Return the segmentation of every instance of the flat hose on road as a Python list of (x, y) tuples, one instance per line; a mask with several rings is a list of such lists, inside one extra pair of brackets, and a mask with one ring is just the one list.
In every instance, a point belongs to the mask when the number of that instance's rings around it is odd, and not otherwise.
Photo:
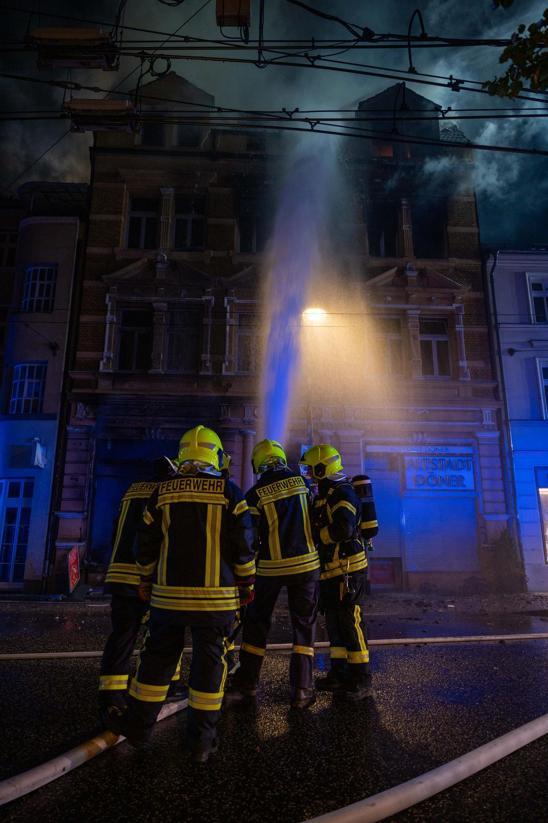
[[(539, 632), (537, 633), (522, 633), (498, 635), (441, 636), (435, 637), (396, 638), (376, 639), (368, 640), (368, 646), (374, 647), (410, 645), (459, 644), (470, 642), (498, 642), (536, 640), (548, 640), (548, 633)], [(53, 652), (0, 653), (0, 662), (18, 661), (23, 660), (94, 658), (102, 657), (103, 651), (57, 651)], [(267, 651), (289, 651), (293, 648), (291, 643), (276, 643), (267, 645)], [(329, 648), (329, 641), (315, 642), (315, 649)], [(184, 647), (185, 655), (191, 652), (191, 647)], [(236, 651), (241, 647), (235, 646)]]
[(439, 767), (392, 788), (332, 812), (308, 820), (304, 823), (376, 823), (419, 803), (439, 793), (468, 778), (548, 733), (548, 714), (545, 714)]

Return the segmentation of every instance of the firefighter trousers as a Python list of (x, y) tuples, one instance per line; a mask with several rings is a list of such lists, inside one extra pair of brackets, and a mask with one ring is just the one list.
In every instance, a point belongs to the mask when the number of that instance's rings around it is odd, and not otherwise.
[(283, 586), (287, 586), (288, 602), (293, 634), (293, 645), (290, 663), (290, 684), (292, 696), (297, 689), (312, 688), (313, 681), (314, 644), (319, 592), (317, 573), (312, 576), (306, 575), (306, 579), (296, 580), (297, 576), (271, 577), (256, 576), (255, 585), (255, 598), (248, 608), (245, 616), (240, 654), (240, 668), (235, 677), (235, 685), (251, 689), (257, 686), (259, 679), (261, 666), (265, 653), (272, 615), (279, 593)]
[[(105, 706), (115, 705), (121, 708), (125, 707), (125, 699), (128, 682), (130, 664), (136, 641), (142, 624), (148, 620), (148, 604), (144, 603), (136, 596), (130, 596), (113, 593), (111, 601), (111, 618), (112, 630), (105, 646), (101, 663), (99, 683), (99, 699), (100, 705)], [(177, 681), (180, 677), (180, 660), (172, 680)]]
[[(180, 620), (180, 612), (171, 622), (168, 614), (157, 615), (152, 607), (148, 633), (141, 653), (138, 667), (129, 687), (127, 722), (128, 732), (137, 738), (146, 738), (152, 729), (166, 696), (184, 646), (185, 636), (185, 626)], [(215, 729), (219, 719), (227, 672), (225, 639), (231, 631), (232, 622), (228, 621), (226, 625), (190, 625), (192, 640), (192, 655), (189, 682), (189, 699), (187, 715), (187, 727), (191, 745), (210, 744), (216, 739)]]
[(321, 604), (325, 613), (326, 627), (330, 644), (330, 658), (331, 668), (336, 672), (348, 671), (353, 677), (369, 677), (369, 650), (367, 644), (367, 636), (363, 612), (363, 601), (366, 585), (365, 575), (362, 570), (348, 575), (348, 586), (345, 585), (344, 579), (340, 576), (321, 582)]

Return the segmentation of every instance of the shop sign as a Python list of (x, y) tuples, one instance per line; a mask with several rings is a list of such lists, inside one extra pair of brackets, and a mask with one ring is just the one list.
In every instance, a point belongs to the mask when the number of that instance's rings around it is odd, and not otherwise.
[(405, 455), (406, 487), (413, 490), (432, 491), (469, 491), (475, 489), (473, 462), (472, 455), (464, 455), (430, 452), (426, 454)]

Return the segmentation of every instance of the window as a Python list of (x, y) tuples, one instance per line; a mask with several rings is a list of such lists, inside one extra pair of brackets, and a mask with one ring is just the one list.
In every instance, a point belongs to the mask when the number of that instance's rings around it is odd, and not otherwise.
[(257, 194), (247, 194), (240, 197), (238, 220), (239, 238), (239, 252), (244, 253), (258, 253), (263, 251), (267, 244), (271, 227), (271, 218), (265, 206), (265, 197)]
[(236, 371), (239, 373), (253, 373), (256, 369), (258, 353), (258, 342), (257, 338), (258, 324), (256, 315), (247, 313), (239, 313), (238, 320), (236, 346)]
[(182, 373), (198, 373), (201, 367), (202, 333), (202, 306), (172, 310), (169, 315), (167, 370)]
[(399, 318), (393, 318), (386, 317), (377, 319), (377, 325), (382, 334), (382, 342), (385, 355), (386, 368), (391, 375), (403, 375), (403, 355), (402, 346), (401, 323)]
[(389, 143), (382, 143), (374, 141), (373, 147), (374, 155), (378, 157), (393, 159), (394, 155), (394, 145)]
[(0, 514), (1, 541), (0, 546), (0, 582), (19, 582), (23, 580), (25, 563), (28, 544), (31, 503), (33, 492), (33, 480), (4, 479), (0, 481), (0, 501), (1, 505)]
[(548, 323), (548, 277), (540, 277), (536, 276), (530, 278), (529, 282), (530, 286), (533, 312), (534, 321), (537, 323)]
[(548, 563), (548, 488), (538, 488), (539, 496), (540, 511), (544, 548), (544, 555), (545, 563)]
[(9, 414), (41, 414), (47, 367), (46, 363), (20, 363), (13, 367), (12, 385), (9, 406)]
[(174, 249), (183, 250), (200, 249), (204, 247), (205, 231), (205, 195), (181, 194), (175, 196), (175, 226)]
[(446, 200), (439, 198), (414, 198), (411, 202), (411, 218), (413, 238), (413, 245), (415, 256), (419, 258), (440, 258), (445, 256), (446, 250), (445, 238), (447, 217)]
[(118, 362), (118, 370), (123, 371), (148, 371), (151, 367), (151, 361), (153, 334), (153, 311), (149, 308), (122, 309), (119, 339)]
[(157, 247), (158, 239), (158, 222), (159, 202), (158, 198), (131, 197), (130, 204), (128, 227), (128, 248), (153, 249)]
[(548, 420), (548, 360), (539, 360), (538, 364), (540, 381), (544, 413), (544, 417)]
[(25, 274), (21, 307), (22, 312), (52, 312), (54, 307), (55, 292), (57, 272), (57, 266), (30, 266), (25, 268)]
[(12, 267), (15, 263), (15, 257), (17, 242), (17, 232), (4, 231), (0, 231), (0, 267)]
[(443, 319), (421, 319), (419, 329), (422, 370), (422, 376), (445, 377), (450, 376), (449, 348), (447, 321)]
[(400, 201), (375, 200), (368, 203), (366, 217), (370, 255), (378, 257), (393, 257), (398, 256), (399, 218)]

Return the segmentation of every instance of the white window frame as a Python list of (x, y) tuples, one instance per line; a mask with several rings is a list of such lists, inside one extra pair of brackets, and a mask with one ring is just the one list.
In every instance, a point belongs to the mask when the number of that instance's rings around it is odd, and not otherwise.
[(541, 400), (541, 405), (543, 412), (543, 418), (548, 420), (548, 399), (546, 395), (546, 389), (548, 389), (548, 377), (545, 378), (543, 374), (543, 368), (548, 368), (548, 359), (537, 358), (536, 360), (538, 376), (539, 389)]
[[(20, 534), (22, 509), (30, 509), (29, 522), (32, 515), (32, 503), (34, 491), (34, 480), (30, 478), (0, 478), (0, 585), (11, 583), (23, 583), (24, 575), (24, 567), (28, 550), (28, 536), (24, 547), (23, 572), (21, 580), (14, 582), (14, 567), (15, 567)], [(8, 544), (4, 544), (6, 525), (6, 515), (9, 508), (16, 509), (16, 519), (14, 525), (13, 534)], [(16, 497), (8, 497), (9, 486), (14, 483), (19, 483), (20, 494)], [(30, 497), (24, 495), (25, 483), (32, 484)], [(9, 556), (6, 561), (2, 561), (5, 547), (9, 547)], [(2, 579), (4, 562), (8, 567), (8, 572), (6, 579)]]
[[(47, 363), (38, 361), (33, 361), (14, 364), (13, 366), (8, 413), (12, 415), (30, 415), (41, 414), (44, 396), (47, 371)], [(38, 397), (29, 389), (37, 383), (41, 384)]]
[[(55, 300), (57, 273), (57, 264), (34, 264), (25, 267), (25, 275), (23, 285), (23, 292), (21, 302), (21, 311), (28, 313), (49, 313), (53, 312), (55, 305)], [(43, 274), (45, 275), (43, 280), (40, 279)]]
[[(548, 325), (548, 272), (544, 272), (534, 273), (530, 272), (526, 273), (528, 294), (531, 322), (536, 325), (543, 326)], [(534, 303), (535, 296), (543, 296), (545, 300), (545, 309), (547, 318), (545, 322), (539, 321), (536, 318)], [(534, 281), (544, 281), (544, 289), (536, 295), (534, 293), (532, 287)]]
[[(451, 353), (450, 332), (448, 317), (430, 317), (426, 315), (419, 318), (419, 346), (421, 353), (421, 378), (428, 380), (446, 380), (451, 379), (452, 373)], [(432, 342), (432, 350), (433, 374), (425, 374), (422, 370), (422, 340)], [(420, 329), (420, 321), (442, 321), (446, 323), (447, 330), (447, 334), (444, 335), (432, 333), (422, 333)], [(449, 374), (439, 374), (438, 343), (447, 341)]]

